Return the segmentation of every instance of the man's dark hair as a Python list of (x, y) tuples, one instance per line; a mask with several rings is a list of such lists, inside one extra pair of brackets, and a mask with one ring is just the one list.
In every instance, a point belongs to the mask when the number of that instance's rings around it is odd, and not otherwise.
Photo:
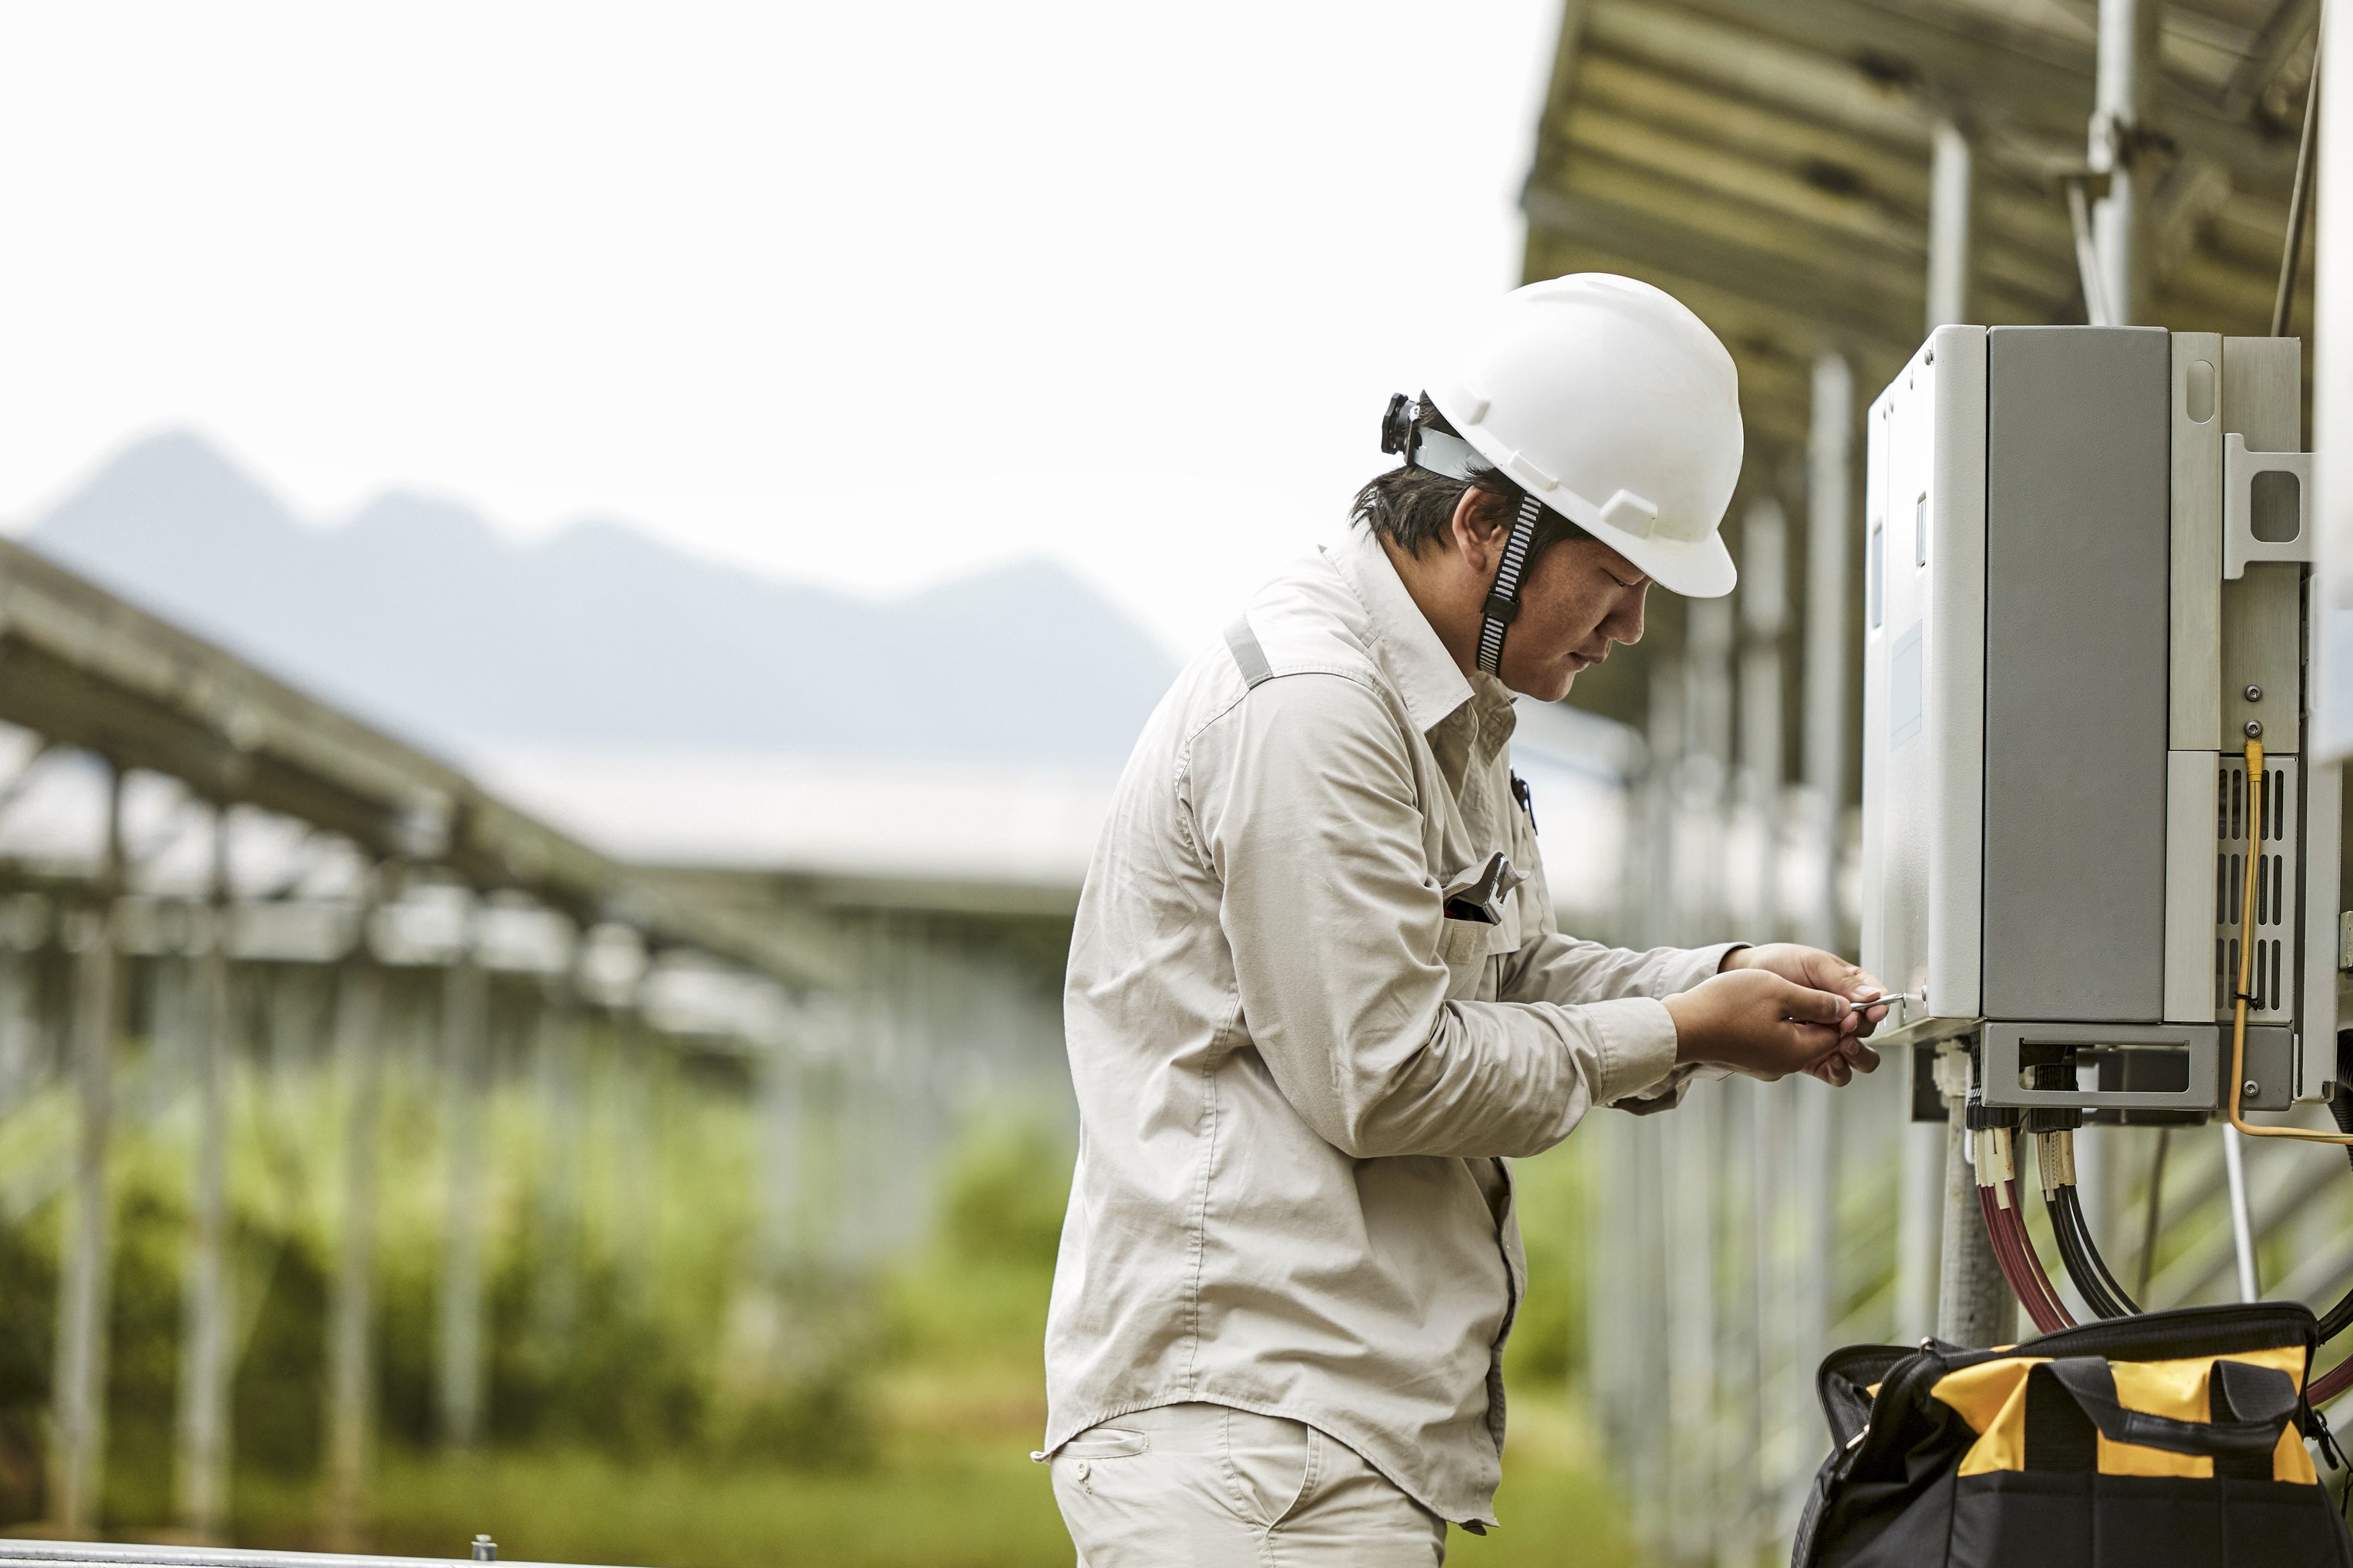
[[(1414, 467), (1401, 467), (1375, 477), (1357, 492), (1352, 507), (1352, 519), (1408, 553), (1419, 556), (1428, 545), (1446, 540), (1452, 515), (1467, 489), (1482, 491), (1481, 510), (1499, 523), (1509, 523), (1526, 496), (1525, 489), (1496, 468), (1481, 466), (1468, 481)], [(1549, 508), (1543, 508), (1528, 557), (1529, 567), (1551, 545), (1590, 535)], [(1460, 436), (1424, 394), (1416, 426)]]

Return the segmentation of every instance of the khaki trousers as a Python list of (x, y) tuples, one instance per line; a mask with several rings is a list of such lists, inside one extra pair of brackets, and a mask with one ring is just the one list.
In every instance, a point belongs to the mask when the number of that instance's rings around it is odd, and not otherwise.
[(1438, 1568), (1444, 1557), (1446, 1526), (1345, 1446), (1303, 1423), (1199, 1403), (1187, 1403), (1132, 1413), (1087, 1429), (1061, 1447), (1050, 1461), (1054, 1490), (1082, 1568), (1264, 1568), (1346, 1564), (1356, 1568)]

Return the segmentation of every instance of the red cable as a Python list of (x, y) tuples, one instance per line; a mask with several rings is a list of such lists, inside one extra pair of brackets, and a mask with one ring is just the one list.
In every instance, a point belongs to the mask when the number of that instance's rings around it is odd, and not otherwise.
[(2057, 1317), (2060, 1328), (2077, 1326), (2076, 1322), (2060, 1293), (2052, 1286), (2028, 1229), (2016, 1180), (2012, 1178), (2007, 1183), (2010, 1208), (2016, 1228), (2016, 1241), (2026, 1260), (2031, 1266), (2035, 1280)]
[(2017, 1228), (2017, 1208), (2003, 1208), (1992, 1187), (1978, 1187), (1978, 1205), (1986, 1214), (1986, 1232), (1993, 1242), (1993, 1258), (2002, 1266), (2002, 1276), (2042, 1334), (2064, 1326), (2063, 1314), (2035, 1279), (2035, 1272), (2026, 1260), (2026, 1243)]
[(2348, 1359), (2313, 1381), (2306, 1391), (2307, 1403), (2316, 1407), (2343, 1394), (2353, 1382), (2353, 1359)]
[(2016, 1234), (2000, 1217), (2002, 1214), (1991, 1187), (1981, 1185), (1978, 1188), (1981, 1211), (2000, 1271), (2041, 1332), (2048, 1333), (2064, 1326), (2046, 1296), (2033, 1284), (2031, 1272), (2019, 1252)]
[(1991, 1187), (1979, 1186), (1978, 1193), (1982, 1215), (1998, 1266), (2014, 1295), (2035, 1322), (2038, 1331), (2043, 1331), (2044, 1305), (2021, 1288), (2022, 1269), (2011, 1248), (2010, 1234), (2000, 1221)]

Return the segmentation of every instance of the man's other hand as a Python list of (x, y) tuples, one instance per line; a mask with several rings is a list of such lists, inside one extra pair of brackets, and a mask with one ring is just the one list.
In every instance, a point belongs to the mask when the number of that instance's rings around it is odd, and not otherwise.
[(1714, 1063), (1769, 1081), (1802, 1070), (1837, 1086), (1850, 1082), (1855, 1071), (1876, 1068), (1878, 1056), (1848, 1028), (1852, 1010), (1847, 999), (1829, 991), (1794, 982), (1759, 965), (1720, 973), (1691, 990), (1664, 999), (1677, 1029), (1677, 1061)]
[[(1762, 969), (1804, 985), (1831, 992), (1862, 1005), (1885, 994), (1885, 987), (1872, 973), (1831, 952), (1798, 943), (1772, 943), (1737, 949), (1727, 954), (1720, 970)], [(1844, 1019), (1839, 1054), (1809, 1067), (1806, 1070), (1831, 1084), (1844, 1086), (1856, 1071), (1870, 1072), (1879, 1065), (1880, 1057), (1863, 1042), (1887, 1015), (1887, 1005), (1853, 1006)]]

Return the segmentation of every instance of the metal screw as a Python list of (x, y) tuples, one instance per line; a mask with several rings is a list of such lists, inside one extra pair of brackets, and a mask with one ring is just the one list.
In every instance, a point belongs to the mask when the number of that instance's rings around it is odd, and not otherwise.
[(478, 1533), (472, 1541), (471, 1560), (479, 1562), (493, 1562), (497, 1560), (497, 1547), (492, 1538), (486, 1534)]
[(2259, 1085), (2257, 1080), (2248, 1079), (2242, 1085), (2243, 1095), (2253, 1095), (2259, 1092)]
[(2243, 694), (2245, 700), (2252, 703), (2261, 701), (2263, 698), (2263, 690), (2259, 685), (2250, 684), (2244, 688)]
[(2243, 733), (2250, 739), (2259, 738), (2263, 732), (2263, 726), (2259, 721), (2248, 721), (2243, 727)]

